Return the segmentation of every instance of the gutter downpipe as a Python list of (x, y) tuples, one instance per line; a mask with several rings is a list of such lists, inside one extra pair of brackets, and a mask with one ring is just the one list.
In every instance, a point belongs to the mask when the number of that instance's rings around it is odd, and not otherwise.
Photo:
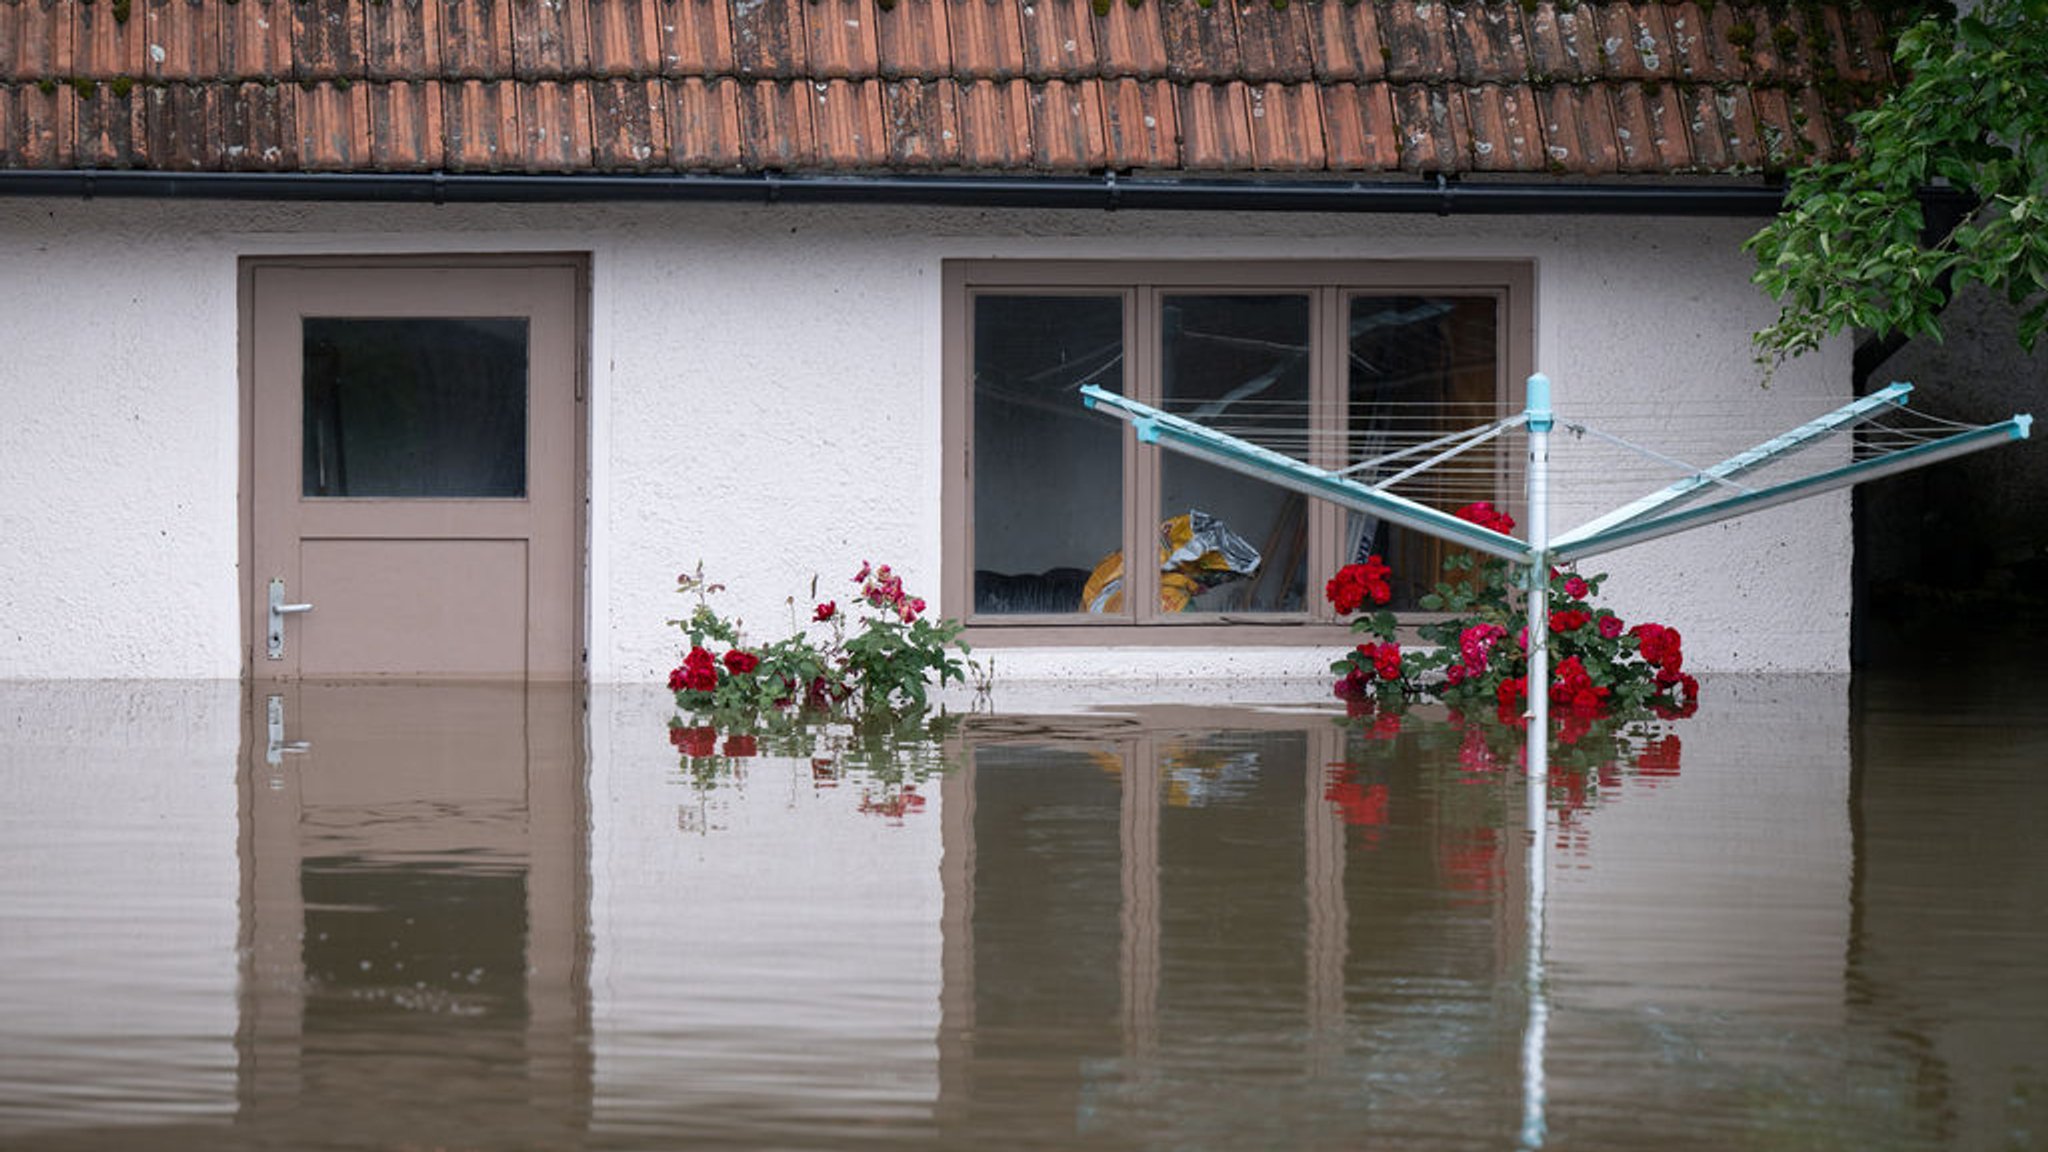
[(283, 202), (535, 203), (667, 202), (680, 201), (908, 205), (1099, 210), (1231, 210), (1499, 215), (1641, 215), (1715, 217), (1770, 216), (1780, 209), (1784, 190), (1774, 185), (1465, 183), (1438, 176), (1415, 181), (1119, 179), (1113, 172), (1099, 176), (797, 175), (775, 172), (735, 174), (248, 172), (175, 172), (121, 169), (0, 170), (0, 197), (41, 197), (248, 200)]

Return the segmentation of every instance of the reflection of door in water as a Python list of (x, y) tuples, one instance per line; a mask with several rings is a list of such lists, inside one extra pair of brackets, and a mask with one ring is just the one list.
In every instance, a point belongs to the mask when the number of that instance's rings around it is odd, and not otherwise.
[(572, 678), (580, 673), (577, 572), (579, 262), (535, 256), (457, 265), (258, 262), (244, 268), (250, 370), (249, 667), (257, 678), (355, 675)]
[(366, 1147), (565, 1148), (579, 1145), (590, 1111), (588, 888), (581, 688), (575, 684), (351, 682), (260, 685), (251, 690), (242, 792), (243, 954), (240, 1046), (245, 1146), (291, 1148), (354, 1141)]

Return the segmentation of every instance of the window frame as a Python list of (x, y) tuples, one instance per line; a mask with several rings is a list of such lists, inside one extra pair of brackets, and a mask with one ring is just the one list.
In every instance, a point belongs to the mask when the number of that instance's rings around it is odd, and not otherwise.
[[(1534, 358), (1534, 262), (1525, 260), (1079, 260), (981, 259), (942, 262), (943, 376), (942, 394), (941, 591), (948, 613), (966, 622), (969, 641), (990, 646), (1162, 644), (1342, 644), (1350, 633), (1320, 595), (1320, 582), (1336, 565), (1344, 511), (1322, 499), (1307, 502), (1307, 586), (1302, 613), (1145, 614), (1137, 606), (1157, 603), (1160, 577), (1154, 565), (1131, 565), (1123, 612), (1115, 614), (977, 614), (974, 610), (974, 402), (972, 367), (975, 300), (982, 296), (1033, 295), (1121, 296), (1126, 344), (1119, 385), (1126, 396), (1152, 403), (1161, 387), (1161, 300), (1167, 296), (1307, 293), (1310, 310), (1312, 420), (1320, 427), (1344, 427), (1349, 387), (1343, 332), (1351, 302), (1359, 296), (1432, 295), (1490, 296), (1499, 301), (1495, 388), (1501, 415), (1519, 411)], [(1136, 444), (1126, 433), (1122, 453), (1124, 550), (1127, 557), (1152, 543), (1144, 511), (1157, 505), (1161, 487), (1161, 449)], [(1501, 503), (1520, 516), (1523, 455), (1495, 442), (1501, 473)]]

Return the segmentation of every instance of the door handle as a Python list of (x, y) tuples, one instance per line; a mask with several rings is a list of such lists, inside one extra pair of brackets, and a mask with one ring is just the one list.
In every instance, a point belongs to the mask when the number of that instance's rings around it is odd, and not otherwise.
[(311, 611), (313, 607), (311, 603), (286, 603), (284, 581), (280, 578), (273, 578), (268, 586), (267, 658), (273, 660), (284, 659), (284, 638), (283, 629), (285, 616)]
[[(310, 743), (304, 740), (288, 741), (285, 737), (285, 717), (283, 696), (270, 694), (266, 699), (266, 728), (267, 732), (266, 763), (272, 769), (282, 769), (286, 753), (305, 753), (310, 751)], [(273, 788), (282, 787), (282, 781), (274, 778), (272, 784)]]

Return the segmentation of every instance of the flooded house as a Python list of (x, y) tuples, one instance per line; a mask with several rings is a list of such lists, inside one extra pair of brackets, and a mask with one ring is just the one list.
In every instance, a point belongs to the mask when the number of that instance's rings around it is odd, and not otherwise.
[[(1530, 372), (1554, 379), (1560, 412), (1613, 423), (1697, 465), (1794, 425), (1850, 395), (1847, 346), (1802, 358), (1763, 390), (1748, 335), (1773, 315), (1740, 245), (1776, 208), (1785, 167), (1844, 154), (1843, 114), (1889, 81), (1884, 22), (1865, 6), (1242, 3), (932, 0), (473, 0), (24, 2), (0, 5), (0, 341), (6, 351), (0, 487), (8, 539), (0, 675), (222, 677), (381, 672), (642, 681), (671, 667), (675, 575), (701, 562), (741, 617), (766, 627), (815, 576), (831, 587), (864, 560), (891, 563), (1013, 675), (1201, 676), (1318, 672), (1343, 634), (1319, 592), (1329, 572), (1365, 547), (1430, 572), (1428, 549), (1270, 487), (1141, 448), (1073, 396), (1090, 382), (1319, 451), (1359, 448), (1397, 420), (1451, 422), (1515, 413)], [(1614, 558), (1616, 608), (1669, 619), (1702, 670), (1843, 670), (1849, 657), (1849, 503), (1838, 495)], [(1083, 596), (1090, 582), (1198, 512), (1261, 557), (1255, 572), (1195, 599), (1162, 597), (1150, 565), (1133, 565), (1129, 597)], [(1520, 502), (1516, 456), (1475, 459), (1436, 500)], [(1562, 517), (1613, 505), (1652, 477), (1601, 468), (1559, 483)]]
[[(1438, 708), (1347, 717), (1325, 671), (1349, 635), (1323, 584), (1345, 562), (1381, 555), (1397, 608), (1415, 608), (1445, 553), (1430, 539), (1141, 442), (1079, 398), (1089, 384), (1324, 463), (1513, 416), (1542, 372), (1561, 414), (1654, 449), (1557, 469), (1552, 514), (1567, 526), (1838, 406), (1855, 392), (1846, 342), (1760, 377), (1749, 334), (1773, 316), (1741, 245), (1778, 207), (1786, 167), (1845, 155), (1844, 113), (1889, 85), (1887, 14), (1871, 5), (1203, 0), (0, 0), (0, 1145), (41, 1150), (224, 1148), (2016, 1147), (2044, 1127), (2040, 774), (2048, 718), (2025, 680), (1850, 683), (1851, 505), (1838, 492), (1598, 558), (1616, 611), (1677, 626), (1710, 689), (1684, 724), (1584, 731), (1531, 791), (1511, 726), (1481, 730)], [(765, 639), (798, 625), (884, 562), (994, 663), (994, 698), (883, 754), (832, 728), (807, 746), (694, 724), (662, 684), (679, 657), (679, 572), (721, 584), (719, 608)], [(1524, 458), (1507, 437), (1430, 471), (1417, 498), (1523, 515)], [(1196, 573), (1126, 561), (1198, 542), (1223, 560)]]

